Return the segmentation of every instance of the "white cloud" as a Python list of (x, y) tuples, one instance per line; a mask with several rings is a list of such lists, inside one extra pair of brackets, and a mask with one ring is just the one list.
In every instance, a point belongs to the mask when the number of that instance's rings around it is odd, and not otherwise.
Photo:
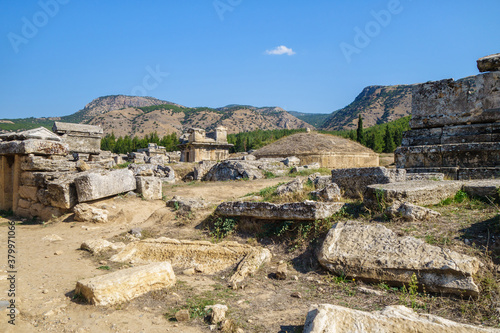
[(281, 55), (286, 54), (290, 56), (296, 54), (292, 49), (287, 47), (283, 45), (282, 45), (270, 50), (266, 50), (265, 53), (269, 55)]

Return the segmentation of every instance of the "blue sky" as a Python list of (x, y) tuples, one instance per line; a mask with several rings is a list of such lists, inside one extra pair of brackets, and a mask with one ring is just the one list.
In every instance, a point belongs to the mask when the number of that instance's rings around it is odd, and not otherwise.
[(468, 1), (394, 0), (372, 1), (208, 0), (175, 1), (55, 0), (28, 1), (0, 0), (0, 118), (59, 116), (74, 113), (99, 96), (118, 94), (147, 95), (185, 105), (218, 107), (234, 103), (261, 106), (277, 106), (302, 112), (329, 113), (348, 105), (366, 85), (408, 84), (448, 78), (458, 78), (477, 74), (476, 59), (500, 51), (500, 0)]

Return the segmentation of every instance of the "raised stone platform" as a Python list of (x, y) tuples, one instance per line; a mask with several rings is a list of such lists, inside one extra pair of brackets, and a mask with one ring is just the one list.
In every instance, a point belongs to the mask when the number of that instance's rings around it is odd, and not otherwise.
[(277, 204), (265, 202), (247, 202), (238, 201), (234, 202), (224, 202), (218, 206), (215, 212), (220, 215), (225, 216), (249, 217), (258, 219), (271, 220), (314, 220), (327, 218), (338, 212), (346, 204), (342, 202), (321, 202), (309, 201), (281, 204)]

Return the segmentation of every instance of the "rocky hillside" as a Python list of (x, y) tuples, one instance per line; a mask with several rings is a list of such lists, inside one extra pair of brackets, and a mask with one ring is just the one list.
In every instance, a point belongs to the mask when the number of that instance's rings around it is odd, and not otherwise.
[(179, 135), (189, 127), (198, 127), (209, 131), (220, 125), (226, 126), (229, 134), (263, 129), (289, 129), (313, 127), (309, 124), (293, 116), (279, 107), (267, 107), (259, 108), (251, 106), (231, 105), (219, 108), (211, 108), (203, 107), (189, 108), (178, 104), (149, 97), (142, 97), (118, 95), (98, 97), (90, 102), (81, 110), (68, 116), (52, 118), (38, 118), (10, 119), (0, 122), (0, 132), (24, 130), (41, 126), (51, 128), (54, 120), (66, 122), (83, 123), (101, 126), (106, 134), (114, 132), (117, 137), (127, 135), (140, 137), (155, 131), (161, 136), (174, 132)]
[(243, 106), (235, 105), (216, 109), (203, 107), (195, 108), (188, 108), (171, 104), (163, 104), (144, 107), (131, 107), (108, 111), (98, 115), (86, 122), (95, 125), (100, 125), (106, 133), (114, 132), (116, 136), (128, 135), (133, 136), (142, 136), (156, 130), (160, 136), (174, 132), (180, 134), (189, 127), (198, 127), (210, 131), (221, 125), (228, 127), (228, 133), (236, 133), (250, 131), (258, 129), (280, 129), (303, 128), (312, 126), (291, 115), (281, 108), (275, 107), (258, 108), (250, 106)]
[(411, 114), (411, 85), (397, 85), (393, 86), (368, 86), (360, 93), (352, 103), (340, 110), (333, 112), (320, 128), (326, 130), (332, 130), (353, 129), (357, 127), (357, 120), (360, 113), (363, 118), (365, 128), (375, 125), (389, 122)]

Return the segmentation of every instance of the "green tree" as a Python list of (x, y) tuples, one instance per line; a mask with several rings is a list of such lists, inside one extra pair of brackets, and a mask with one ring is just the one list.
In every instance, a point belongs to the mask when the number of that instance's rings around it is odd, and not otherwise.
[(357, 136), (357, 141), (362, 144), (365, 144), (365, 140), (363, 126), (363, 119), (360, 114), (358, 118)]
[(382, 150), (386, 153), (391, 153), (395, 150), (396, 146), (394, 141), (393, 136), (391, 133), (389, 126), (387, 126), (385, 130), (384, 137), (384, 150)]

